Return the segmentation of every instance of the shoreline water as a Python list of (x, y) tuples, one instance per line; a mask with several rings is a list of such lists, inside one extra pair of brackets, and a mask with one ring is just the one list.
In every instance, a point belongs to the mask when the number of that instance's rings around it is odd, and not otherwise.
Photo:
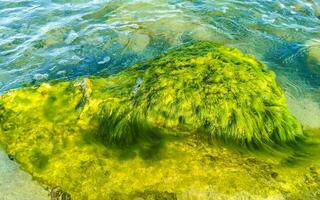
[(21, 170), (18, 165), (15, 161), (9, 159), (7, 154), (0, 148), (0, 200), (49, 200), (49, 192), (43, 188), (40, 184), (33, 180), (31, 175)]

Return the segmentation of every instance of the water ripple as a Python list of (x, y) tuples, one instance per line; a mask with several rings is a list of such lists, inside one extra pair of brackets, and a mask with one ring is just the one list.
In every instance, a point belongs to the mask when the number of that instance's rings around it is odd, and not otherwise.
[(33, 80), (36, 74), (47, 74), (48, 79), (62, 79), (99, 73), (114, 73), (134, 63), (156, 56), (172, 47), (195, 40), (210, 40), (239, 48), (248, 53), (253, 54), (264, 61), (281, 77), (287, 77), (289, 81), (299, 85), (299, 81), (306, 82), (308, 88), (319, 88), (319, 74), (309, 69), (307, 44), (309, 40), (320, 39), (320, 2), (310, 0), (270, 0), (266, 1), (258, 0), (243, 1), (225, 0), (160, 0), (156, 2), (149, 0), (96, 0), (92, 1), (78, 0), (22, 0), (16, 1), (0, 0), (0, 92), (32, 82), (41, 80)]

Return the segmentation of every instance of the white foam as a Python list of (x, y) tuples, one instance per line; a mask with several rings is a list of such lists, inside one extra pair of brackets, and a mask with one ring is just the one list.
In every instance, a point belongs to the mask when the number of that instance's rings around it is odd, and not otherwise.
[(98, 62), (98, 64), (104, 64), (110, 61), (112, 59), (108, 56), (106, 56), (103, 60)]

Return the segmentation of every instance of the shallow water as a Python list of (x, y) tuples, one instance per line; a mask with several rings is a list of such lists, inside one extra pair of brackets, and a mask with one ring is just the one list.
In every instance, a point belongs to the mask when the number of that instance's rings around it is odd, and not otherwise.
[(301, 80), (294, 79), (293, 84), (307, 83), (307, 87), (316, 87), (320, 86), (319, 73), (313, 73), (308, 70), (304, 58), (310, 40), (320, 39), (320, 8), (319, 2), (302, 0), (282, 1), (271, 0), (267, 1), (202, 0), (184, 1), (180, 0), (162, 0), (158, 1), (146, 0), (124, 0), (120, 1), (100, 0), (91, 1), (81, 0), (22, 0), (16, 1), (0, 0), (0, 92), (34, 81), (42, 81), (48, 79), (72, 78), (77, 76), (93, 74), (101, 72), (108, 73), (113, 73), (144, 59), (156, 56), (170, 48), (194, 40), (211, 40), (240, 48), (247, 53), (253, 54), (264, 61), (280, 75), (291, 77), (296, 76)]
[[(183, 1), (175, 0), (162, 0), (158, 1), (146, 0), (119, 0), (115, 1), (99, 0), (92, 1), (78, 0), (22, 0), (18, 1), (0, 0), (0, 93), (29, 83), (46, 81), (52, 79), (66, 79), (93, 74), (112, 74), (142, 60), (154, 57), (171, 48), (194, 40), (209, 40), (240, 48), (245, 52), (254, 55), (263, 61), (276, 72), (279, 81), (293, 101), (309, 101), (308, 106), (312, 106), (311, 110), (319, 110), (320, 62), (320, 2), (315, 0), (298, 0), (286, 1), (274, 0), (264, 1), (204, 0)], [(302, 108), (289, 104), (295, 110)]]
[[(116, 1), (104, 0), (0, 0), (0, 93), (29, 83), (40, 82), (55, 79), (71, 79), (75, 77), (96, 74), (112, 74), (140, 61), (154, 57), (169, 49), (191, 41), (202, 40), (209, 40), (239, 48), (245, 52), (254, 55), (275, 71), (278, 81), (286, 92), (291, 111), (305, 127), (320, 127), (320, 1), (314, 0), (254, 0), (246, 1), (224, 0), (160, 0), (156, 1), (148, 0), (120, 0)], [(8, 165), (2, 155), (0, 168)], [(0, 177), (0, 192), (6, 182)]]
[(33, 180), (31, 176), (25, 172), (21, 171), (15, 162), (11, 161), (5, 153), (1, 149), (0, 152), (0, 199), (3, 200), (40, 200), (49, 199), (48, 192), (47, 192), (37, 184), (37, 182)]

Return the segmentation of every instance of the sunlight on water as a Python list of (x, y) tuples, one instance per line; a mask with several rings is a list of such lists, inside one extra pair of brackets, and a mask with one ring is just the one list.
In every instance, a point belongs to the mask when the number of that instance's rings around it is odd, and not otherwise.
[(238, 47), (248, 53), (253, 54), (262, 59), (280, 74), (301, 75), (300, 79), (312, 79), (310, 87), (319, 87), (319, 73), (312, 73), (304, 62), (307, 52), (303, 51), (305, 45), (309, 45), (308, 41), (320, 39), (319, 4), (315, 1), (249, 1), (245, 2), (224, 0), (214, 1), (199, 0), (195, 1), (162, 0), (157, 2), (149, 0), (131, 1), (127, 0), (111, 1), (102, 0), (90, 1), (79, 0), (67, 1), (60, 0), (18, 1), (13, 2), (0, 0), (0, 86), (2, 91), (34, 81), (44, 81), (48, 79), (54, 79), (69, 78), (101, 72), (108, 73), (113, 73), (142, 60), (156, 56), (170, 48), (194, 40), (210, 40)]

